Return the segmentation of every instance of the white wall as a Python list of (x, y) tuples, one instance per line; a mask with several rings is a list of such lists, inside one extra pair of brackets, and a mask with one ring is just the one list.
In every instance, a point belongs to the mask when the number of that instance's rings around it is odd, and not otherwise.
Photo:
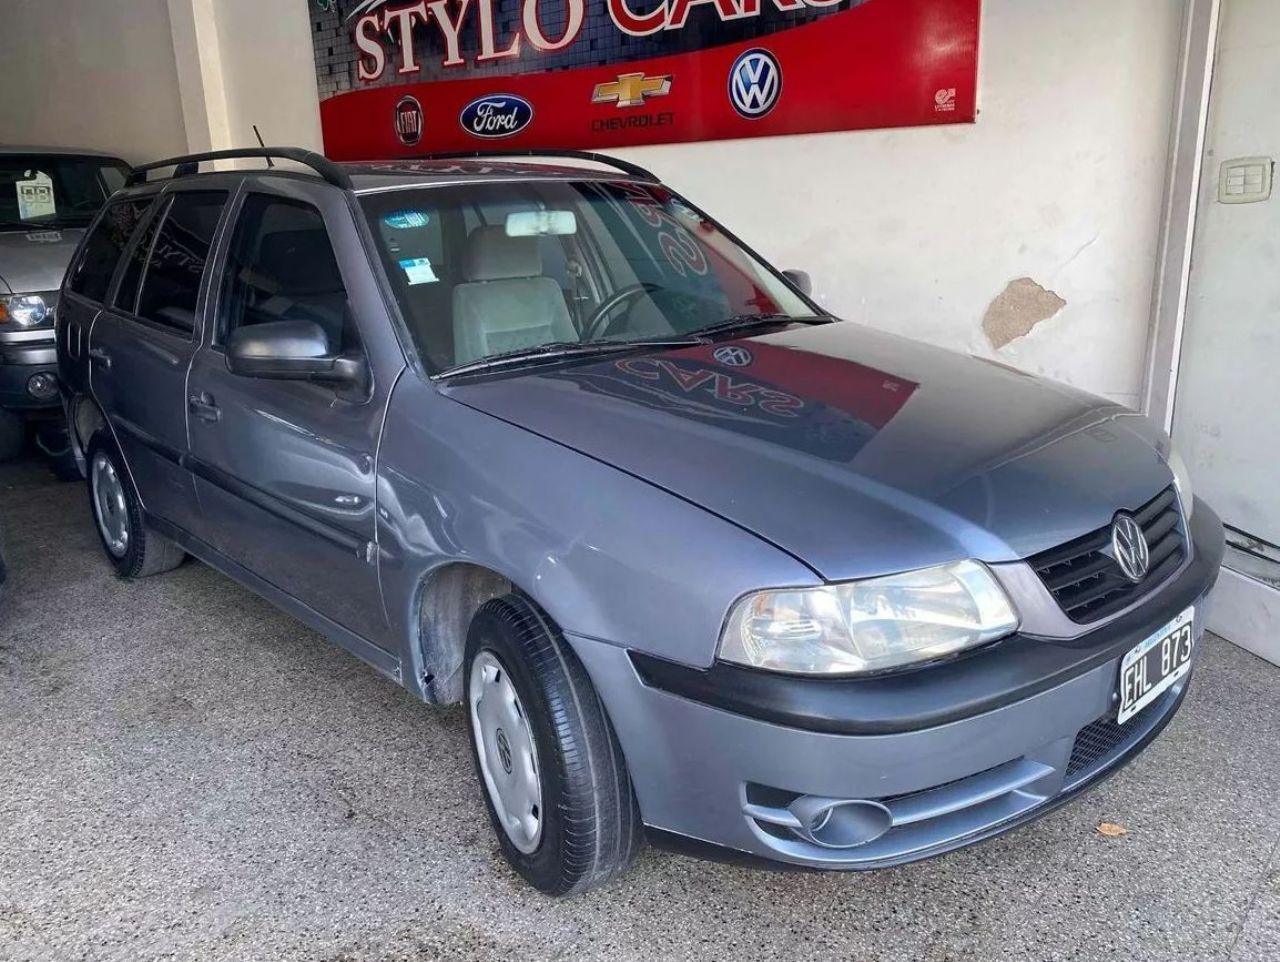
[(133, 161), (181, 152), (186, 145), (184, 120), (176, 82), (177, 70), (165, 0), (6, 0), (0, 13), (0, 136), (4, 143), (99, 148)]
[(1200, 494), (1208, 500), (1227, 523), (1274, 544), (1280, 543), (1280, 498), (1276, 494), (1277, 452), (1280, 448), (1280, 383), (1274, 374), (1280, 354), (1280, 184), (1274, 186), (1270, 200), (1247, 204), (1218, 203), (1220, 165), (1227, 160), (1259, 156), (1280, 160), (1280, 21), (1274, 0), (1224, 0), (1221, 17), (1180, 368), (1174, 407), (1174, 434)]
[(212, 0), (215, 10), (226, 102), (226, 127), (222, 147), (254, 146), (253, 124), (257, 124), (267, 145), (296, 145), (322, 151), (314, 57), (307, 13), (315, 0)]
[[(779, 265), (809, 269), (821, 302), (840, 315), (946, 346), (993, 357), (1137, 407), (1142, 380), (1183, 3), (1177, 0), (984, 0), (981, 39), (979, 119), (976, 125), (843, 133), (632, 149), (618, 152), (650, 167)], [(1013, 280), (1026, 275), (1067, 301), (1061, 311), (997, 353), (980, 326), (990, 302)]]

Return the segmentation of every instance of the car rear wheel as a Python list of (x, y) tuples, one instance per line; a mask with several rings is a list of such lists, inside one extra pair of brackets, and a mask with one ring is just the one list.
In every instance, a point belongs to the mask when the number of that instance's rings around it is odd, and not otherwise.
[(465, 697), (474, 760), (489, 815), (505, 857), (524, 878), (545, 894), (562, 896), (579, 893), (618, 876), (632, 863), (644, 842), (640, 814), (617, 739), (587, 673), (548, 616), (523, 595), (511, 594), (484, 603), (473, 619), (468, 637)]
[(101, 541), (108, 558), (120, 576), (127, 578), (139, 578), (170, 571), (182, 563), (186, 556), (182, 549), (146, 525), (139, 499), (113, 440), (104, 431), (98, 431), (91, 440), (87, 452), (89, 470), (88, 487), (92, 512)]

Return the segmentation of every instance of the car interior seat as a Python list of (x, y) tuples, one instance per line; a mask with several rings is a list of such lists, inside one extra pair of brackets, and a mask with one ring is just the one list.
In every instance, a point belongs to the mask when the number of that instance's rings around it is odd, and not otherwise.
[(453, 289), (454, 363), (460, 364), (486, 356), (556, 341), (575, 341), (579, 339), (560, 286), (554, 279), (544, 276), (537, 236), (508, 237), (503, 226), (487, 226), (474, 229), (470, 235), (463, 270), (464, 281)]

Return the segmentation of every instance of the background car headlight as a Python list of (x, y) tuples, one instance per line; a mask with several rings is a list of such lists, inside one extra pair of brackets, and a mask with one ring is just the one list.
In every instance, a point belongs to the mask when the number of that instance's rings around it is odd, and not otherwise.
[(1171, 445), (1168, 450), (1167, 463), (1173, 474), (1175, 486), (1178, 492), (1186, 518), (1190, 518), (1192, 514), (1194, 498), (1190, 475), (1186, 465), (1182, 458)]
[(843, 675), (871, 672), (931, 660), (997, 639), (1015, 630), (1019, 621), (1006, 594), (986, 567), (975, 561), (963, 561), (886, 577), (813, 588), (771, 590), (754, 593), (738, 600), (729, 615), (720, 644), (720, 659), (755, 668), (798, 674)]
[(50, 313), (45, 298), (37, 294), (0, 296), (0, 322), (11, 322), (20, 327), (34, 327), (44, 322)]

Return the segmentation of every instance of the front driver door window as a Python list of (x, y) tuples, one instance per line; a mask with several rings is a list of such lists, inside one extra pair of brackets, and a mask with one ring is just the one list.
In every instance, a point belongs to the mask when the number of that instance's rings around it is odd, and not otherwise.
[(194, 470), (205, 521), (205, 538), (219, 551), (360, 638), (377, 643), (387, 633), (376, 576), (374, 498), (375, 456), (382, 409), (377, 396), (316, 382), (231, 374), (221, 346), (237, 327), (282, 321), (311, 321), (326, 331), (332, 351), (359, 351), (361, 342), (348, 305), (347, 291), (326, 220), (319, 207), (290, 197), (251, 192), (246, 198), (231, 236), (221, 273), (213, 336), (193, 367), (190, 388), (194, 403), (189, 418)]

